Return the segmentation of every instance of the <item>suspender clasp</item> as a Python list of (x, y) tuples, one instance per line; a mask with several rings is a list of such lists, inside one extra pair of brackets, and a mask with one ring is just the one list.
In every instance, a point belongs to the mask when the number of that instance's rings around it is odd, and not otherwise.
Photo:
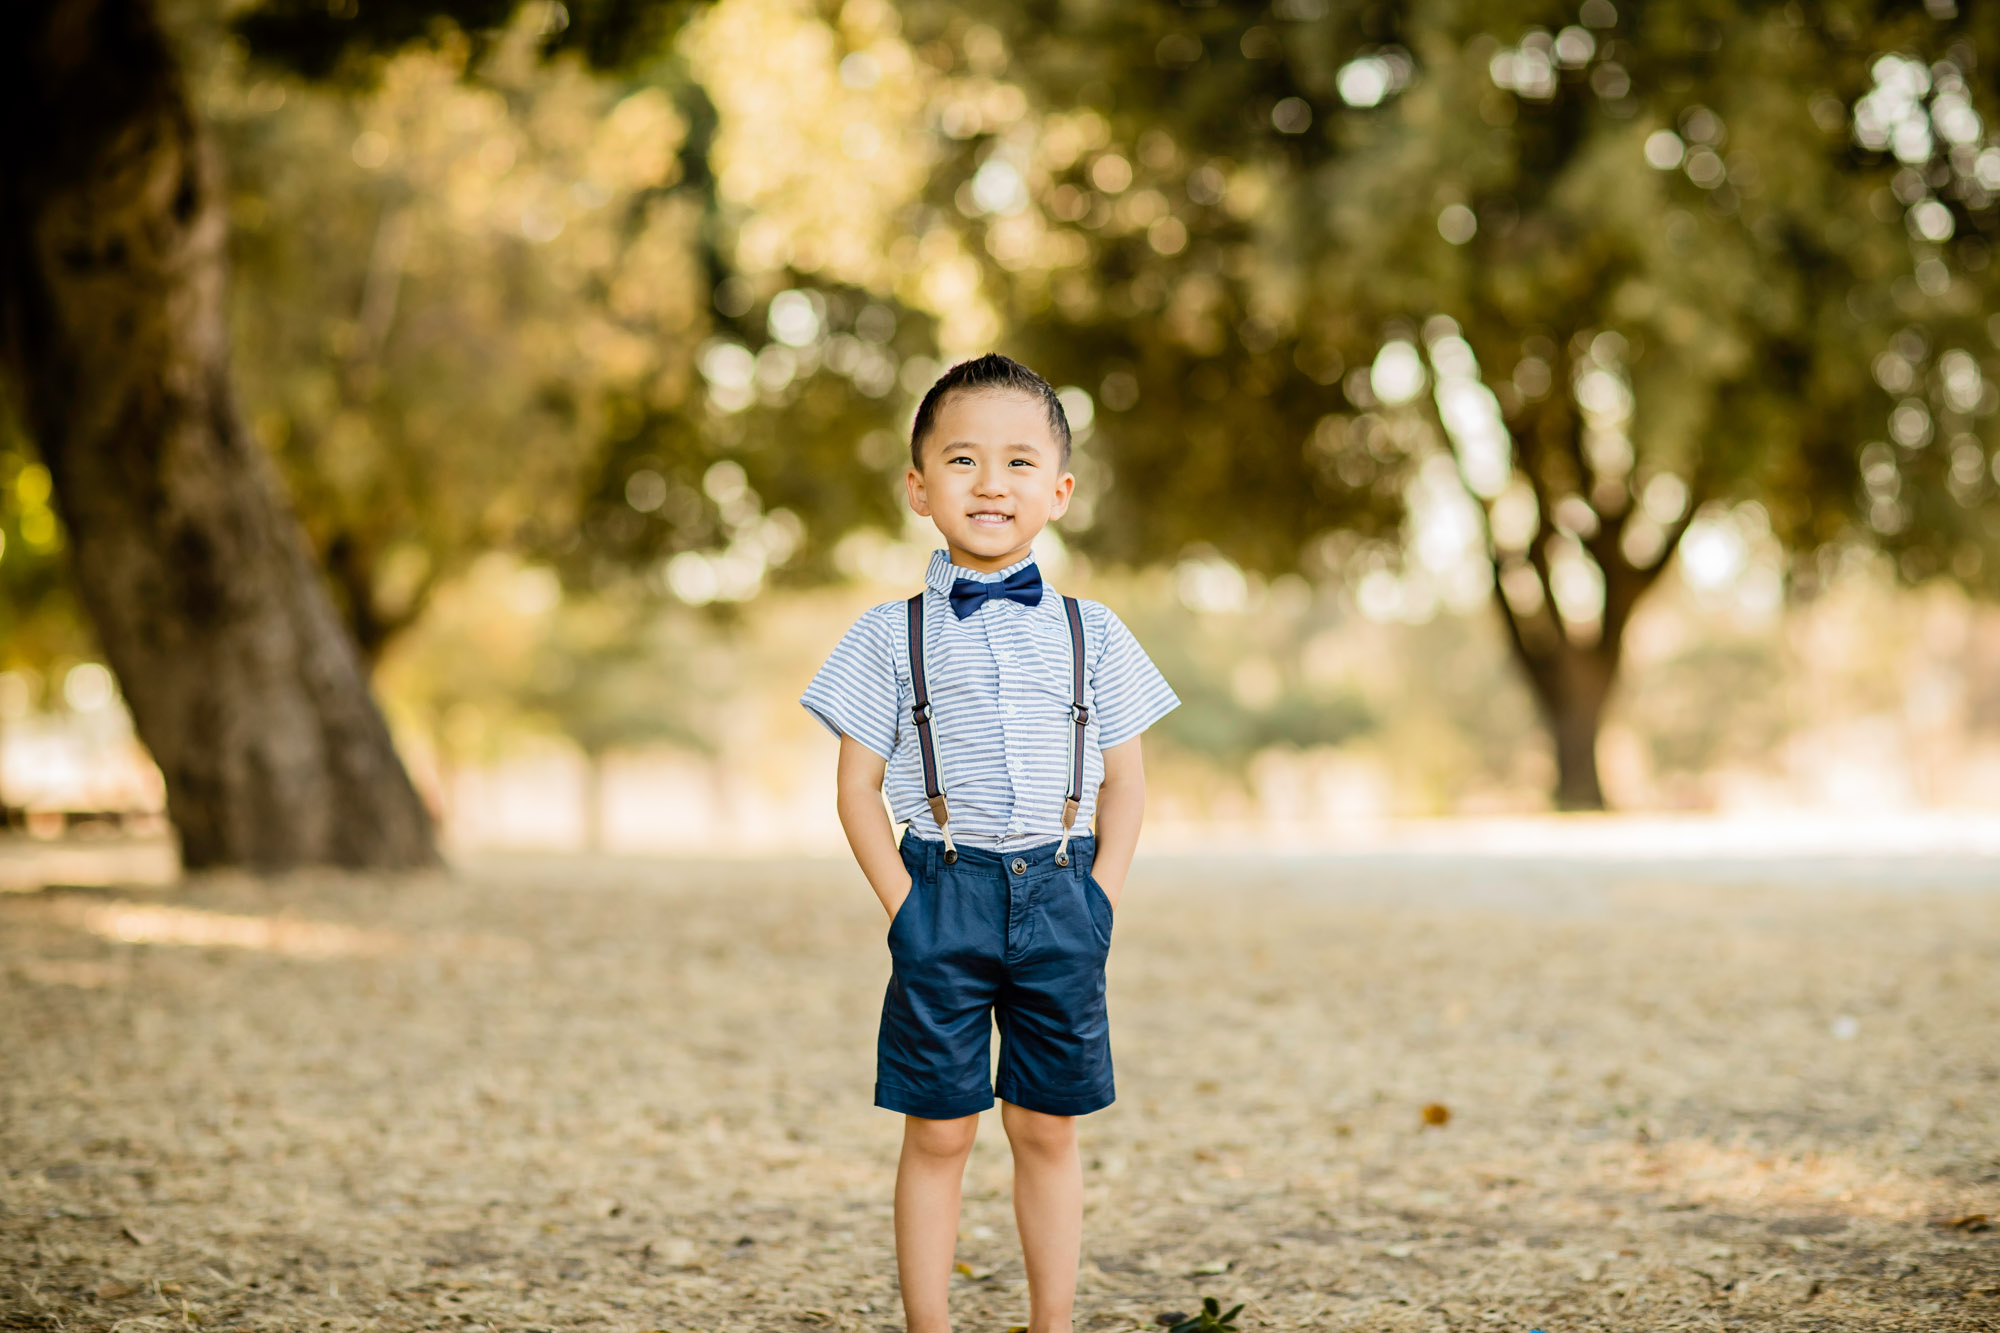
[(912, 718), (914, 723), (919, 726), (927, 725), (932, 719), (932, 707), (928, 700), (917, 702), (912, 708)]
[(1074, 702), (1069, 707), (1070, 717), (1077, 726), (1081, 727), (1089, 725), (1089, 709), (1080, 702)]

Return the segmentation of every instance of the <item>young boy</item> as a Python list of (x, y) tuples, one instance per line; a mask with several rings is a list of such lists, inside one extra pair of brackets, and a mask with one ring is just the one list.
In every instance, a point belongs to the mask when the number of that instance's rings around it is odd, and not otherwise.
[[(946, 1333), (962, 1180), (980, 1114), (996, 1100), (989, 1074), (991, 1023), (1002, 1032), (997, 1091), (1014, 1160), (1015, 1208), (1030, 1291), (1030, 1333), (1066, 1333), (1070, 1326), (1081, 1240), (1081, 1174), (1074, 1119), (1113, 1102), (1104, 973), (1113, 919), (1139, 835), (1145, 794), (1139, 734), (1180, 702), (1122, 623), (1102, 604), (1063, 597), (1046, 587), (1033, 560), (1032, 542), (1071, 500), (1070, 431), (1057, 395), (1037, 373), (1000, 355), (954, 365), (928, 392), (915, 418), (906, 484), (910, 508), (934, 521), (948, 545), (933, 555), (922, 594), (873, 608), (846, 634), (801, 700), (840, 740), (836, 806), (854, 855), (888, 914), (892, 973), (881, 1019), (875, 1104), (906, 1115), (895, 1194), (895, 1240), (909, 1333)], [(885, 774), (889, 807), (908, 827), (899, 849), (883, 799)]]

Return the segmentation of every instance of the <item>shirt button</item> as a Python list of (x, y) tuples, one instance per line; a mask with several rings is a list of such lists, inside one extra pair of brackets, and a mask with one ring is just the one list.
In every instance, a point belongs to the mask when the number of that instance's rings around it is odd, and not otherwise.
[(1027, 868), (1027, 864), (1024, 858), (1016, 857), (1012, 862), (1010, 868), (1015, 875), (1023, 875)]

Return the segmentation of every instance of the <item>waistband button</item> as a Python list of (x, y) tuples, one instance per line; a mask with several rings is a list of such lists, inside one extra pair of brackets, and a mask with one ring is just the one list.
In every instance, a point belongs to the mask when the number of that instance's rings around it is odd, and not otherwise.
[(1012, 873), (1019, 875), (1024, 874), (1027, 868), (1027, 864), (1024, 858), (1016, 857), (1011, 864)]

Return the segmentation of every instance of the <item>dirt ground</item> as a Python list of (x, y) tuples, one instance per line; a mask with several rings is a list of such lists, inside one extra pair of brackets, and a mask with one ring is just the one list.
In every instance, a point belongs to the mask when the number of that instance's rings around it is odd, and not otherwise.
[[(1799, 867), (1356, 857), (1145, 862), (1118, 917), (1110, 975), (1120, 1101), (1084, 1124), (1088, 1216), (1078, 1329), (1138, 1331), (1212, 1293), (1254, 1330), (2000, 1329), (2000, 873), (1992, 864)], [(887, 1202), (900, 1121), (870, 1106), (874, 1033), (886, 968), (881, 915), (853, 869), (835, 862), (702, 864), (514, 859), (404, 883), (336, 877), (0, 893), (0, 1329), (445, 1329), (823, 1333), (899, 1328)], [(955, 1297), (960, 1328), (998, 1333), (1026, 1317), (1003, 1139), (990, 1113), (970, 1168)]]

